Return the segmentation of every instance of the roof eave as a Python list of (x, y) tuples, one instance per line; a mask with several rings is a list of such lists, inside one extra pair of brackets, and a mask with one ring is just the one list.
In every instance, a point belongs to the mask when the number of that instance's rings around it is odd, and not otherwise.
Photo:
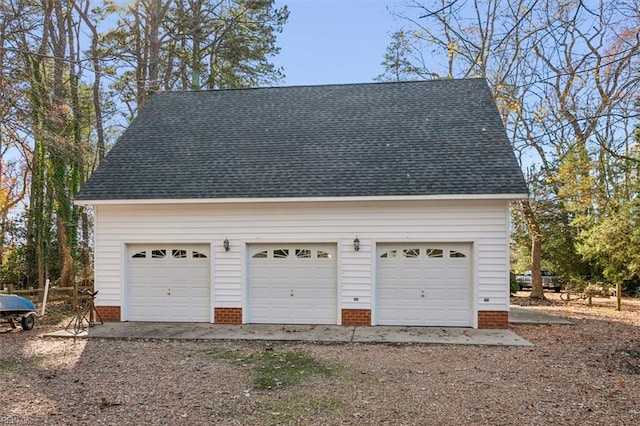
[(431, 200), (443, 201), (448, 200), (521, 200), (529, 198), (527, 193), (502, 193), (500, 194), (448, 194), (426, 195), (396, 196), (358, 196), (336, 197), (281, 197), (259, 198), (179, 198), (157, 199), (124, 199), (102, 200), (98, 199), (94, 200), (75, 200), (73, 204), (82, 206), (95, 205), (141, 205), (164, 204), (228, 204), (239, 203), (243, 204), (254, 203), (288, 203), (321, 202), (359, 202), (382, 201), (418, 201), (422, 200), (426, 201)]

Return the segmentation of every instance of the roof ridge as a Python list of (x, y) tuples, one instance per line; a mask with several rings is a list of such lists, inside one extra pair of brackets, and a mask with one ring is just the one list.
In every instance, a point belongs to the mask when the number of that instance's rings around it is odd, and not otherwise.
[(402, 85), (432, 83), (441, 82), (445, 82), (449, 83), (454, 82), (477, 81), (486, 81), (485, 77), (467, 77), (463, 78), (438, 78), (427, 80), (382, 81), (380, 82), (376, 81), (368, 82), (346, 83), (310, 84), (273, 86), (264, 86), (244, 87), (232, 88), (200, 89), (172, 90), (157, 91), (153, 94), (175, 94), (198, 93), (204, 93), (232, 91), (243, 91), (279, 89), (308, 88), (346, 87), (363, 86), (386, 85)]

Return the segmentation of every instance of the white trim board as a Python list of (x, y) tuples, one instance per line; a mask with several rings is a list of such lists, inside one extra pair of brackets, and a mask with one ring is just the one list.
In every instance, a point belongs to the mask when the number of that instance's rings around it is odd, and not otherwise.
[(432, 200), (515, 200), (528, 199), (528, 194), (440, 194), (436, 195), (398, 196), (360, 196), (338, 197), (293, 197), (251, 198), (203, 198), (157, 199), (91, 200), (75, 200), (74, 204), (83, 206), (88, 205), (140, 205), (163, 204), (231, 204), (236, 203), (240, 204), (253, 203), (280, 203), (303, 202), (346, 202), (369, 201), (409, 201)]

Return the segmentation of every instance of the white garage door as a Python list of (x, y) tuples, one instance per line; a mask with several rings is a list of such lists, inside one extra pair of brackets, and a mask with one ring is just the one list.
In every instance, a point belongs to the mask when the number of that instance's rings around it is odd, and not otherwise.
[(250, 245), (249, 309), (250, 323), (299, 324), (336, 324), (336, 246), (329, 244), (278, 244), (274, 245)]
[(417, 243), (397, 245), (379, 245), (377, 249), (377, 323), (381, 325), (452, 326), (472, 326), (471, 281), (471, 245), (458, 243), (442, 244)]
[(153, 245), (128, 245), (128, 319), (132, 321), (202, 322), (210, 322), (210, 261), (209, 245), (200, 245), (157, 244)]

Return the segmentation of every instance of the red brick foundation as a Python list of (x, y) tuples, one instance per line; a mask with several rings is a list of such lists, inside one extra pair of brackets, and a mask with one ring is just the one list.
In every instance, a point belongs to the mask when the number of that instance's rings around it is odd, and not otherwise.
[(221, 324), (242, 324), (242, 308), (214, 308), (214, 322)]
[(342, 316), (342, 326), (371, 326), (371, 310), (367, 309), (342, 309), (341, 318)]
[(508, 329), (508, 311), (478, 311), (478, 328), (483, 329)]
[(96, 310), (103, 321), (108, 322), (117, 322), (121, 321), (121, 310), (120, 306), (96, 306)]

